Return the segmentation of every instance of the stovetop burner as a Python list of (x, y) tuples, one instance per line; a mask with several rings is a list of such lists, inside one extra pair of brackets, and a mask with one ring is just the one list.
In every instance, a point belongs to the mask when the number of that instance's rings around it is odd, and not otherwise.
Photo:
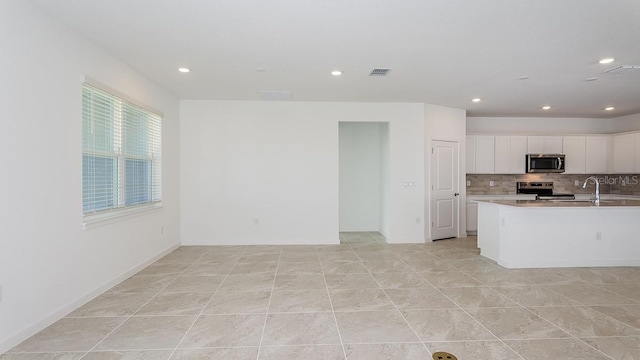
[(576, 198), (573, 194), (553, 193), (553, 182), (517, 182), (517, 194), (535, 194), (537, 200), (557, 200), (561, 199), (566, 200), (571, 200)]
[(574, 200), (576, 195), (572, 194), (562, 194), (554, 193), (550, 195), (538, 195), (536, 196), (536, 200)]

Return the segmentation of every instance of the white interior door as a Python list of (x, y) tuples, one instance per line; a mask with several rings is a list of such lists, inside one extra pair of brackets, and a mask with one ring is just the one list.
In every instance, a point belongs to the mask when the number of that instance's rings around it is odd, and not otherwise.
[(431, 170), (431, 239), (433, 240), (456, 237), (458, 233), (459, 206), (458, 155), (458, 142), (438, 141), (433, 140), (432, 145)]

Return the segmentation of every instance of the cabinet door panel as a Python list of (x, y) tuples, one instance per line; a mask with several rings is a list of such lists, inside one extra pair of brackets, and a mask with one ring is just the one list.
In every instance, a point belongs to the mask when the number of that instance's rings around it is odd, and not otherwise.
[(549, 154), (563, 154), (563, 137), (561, 136), (545, 136), (544, 139), (544, 153)]
[(495, 136), (495, 155), (494, 172), (497, 174), (507, 174), (511, 172), (510, 161), (510, 136)]
[(476, 232), (477, 230), (477, 220), (478, 204), (475, 202), (471, 202), (466, 204), (466, 215), (467, 221), (466, 228), (467, 232)]
[(608, 152), (609, 141), (607, 136), (587, 136), (585, 140), (585, 172), (588, 174), (606, 174), (608, 171), (607, 162), (609, 151)]
[(475, 155), (476, 161), (476, 173), (481, 174), (490, 174), (494, 173), (494, 136), (477, 135), (475, 139), (476, 143), (476, 151)]
[(620, 135), (614, 135), (613, 140), (613, 173), (631, 173), (635, 172), (635, 134), (624, 134)]
[(469, 135), (466, 138), (466, 173), (476, 173), (475, 148), (475, 136)]
[(528, 136), (528, 153), (531, 154), (541, 154), (545, 152), (544, 149), (544, 137), (540, 136)]
[(585, 174), (585, 136), (565, 136), (563, 139), (563, 149), (566, 156), (565, 171), (566, 174)]
[(510, 173), (515, 174), (524, 174), (526, 171), (526, 165), (527, 143), (527, 136), (510, 136)]
[(634, 151), (635, 163), (635, 173), (639, 173), (640, 171), (640, 133), (639, 133), (634, 134), (635, 153)]

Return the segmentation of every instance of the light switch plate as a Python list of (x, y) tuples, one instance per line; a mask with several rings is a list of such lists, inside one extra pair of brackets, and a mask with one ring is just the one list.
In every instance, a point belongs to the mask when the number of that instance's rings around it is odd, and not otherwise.
[(492, 187), (496, 184), (495, 183), (494, 181), (489, 181), (489, 186)]

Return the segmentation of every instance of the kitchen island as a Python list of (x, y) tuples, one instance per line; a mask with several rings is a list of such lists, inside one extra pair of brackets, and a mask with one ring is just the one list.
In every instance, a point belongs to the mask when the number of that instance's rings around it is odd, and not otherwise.
[(478, 201), (478, 245), (482, 255), (507, 268), (583, 267), (610, 266), (640, 266), (640, 200), (603, 200), (598, 207), (591, 201), (546, 201), (522, 200)]

